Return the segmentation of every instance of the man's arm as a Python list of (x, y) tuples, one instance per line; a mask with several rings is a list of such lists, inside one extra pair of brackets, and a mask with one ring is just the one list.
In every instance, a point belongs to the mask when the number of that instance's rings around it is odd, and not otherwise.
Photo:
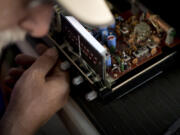
[[(27, 117), (23, 118), (24, 117), (19, 115), (21, 115), (20, 112), (17, 116), (15, 112), (11, 112), (9, 109), (7, 112), (6, 110), (6, 113), (3, 117), (0, 123), (0, 133), (3, 135), (33, 135), (35, 131), (35, 129), (30, 129), (30, 128), (27, 130), (23, 125), (23, 123)], [(26, 123), (27, 128), (28, 127), (31, 127), (29, 126)], [(28, 118), (30, 118), (29, 116)]]
[(61, 108), (62, 108), (68, 98), (69, 88), (68, 78), (67, 73), (60, 71), (59, 66), (55, 64), (57, 64), (58, 55), (55, 49), (48, 49), (43, 55), (38, 58), (35, 62), (29, 69), (25, 71), (14, 87), (10, 102), (10, 103), (4, 116), (1, 121), (0, 125), (1, 131), (0, 131), (2, 135), (30, 135), (34, 134), (37, 129), (48, 121), (49, 118)]

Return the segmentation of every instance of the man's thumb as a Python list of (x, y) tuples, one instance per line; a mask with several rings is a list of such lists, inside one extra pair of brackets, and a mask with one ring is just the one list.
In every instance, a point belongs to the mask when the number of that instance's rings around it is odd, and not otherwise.
[(50, 48), (52, 49), (49, 49), (42, 55), (38, 58), (37, 59), (35, 63), (30, 67), (30, 70), (34, 70), (38, 71), (38, 74), (44, 77), (47, 75), (47, 74), (53, 67), (55, 65), (58, 58), (58, 54), (56, 49), (54, 48)]

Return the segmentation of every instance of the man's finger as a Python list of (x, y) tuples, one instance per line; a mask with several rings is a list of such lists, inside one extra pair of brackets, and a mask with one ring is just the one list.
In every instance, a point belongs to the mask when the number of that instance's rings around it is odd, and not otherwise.
[(38, 44), (36, 47), (36, 50), (39, 55), (42, 55), (48, 48), (46, 45), (42, 44)]
[(59, 75), (64, 72), (60, 69), (61, 61), (59, 59), (51, 72), (51, 75), (57, 75), (57, 74)]
[(13, 88), (16, 81), (12, 78), (13, 77), (8, 76), (4, 79), (4, 83), (10, 88)]
[(35, 62), (36, 58), (34, 57), (23, 54), (18, 54), (20, 55), (17, 55), (15, 59), (16, 63), (22, 66), (27, 66), (25, 67), (29, 66), (28, 67), (30, 66)]
[(48, 75), (46, 79), (46, 80), (48, 83), (52, 83), (61, 84), (59, 82), (63, 83), (62, 82), (62, 81), (69, 82), (69, 76), (68, 72), (65, 72), (61, 70), (59, 64), (60, 66), (60, 62), (58, 62), (51, 72), (52, 73)]
[(24, 70), (25, 69), (19, 68), (14, 68), (10, 69), (10, 70), (8, 74), (12, 77), (16, 79), (18, 78), (23, 74)]
[(60, 106), (64, 105), (68, 98), (69, 92), (70, 92), (69, 85), (69, 76), (67, 72), (64, 72), (59, 69), (60, 68), (54, 68), (57, 70), (53, 70), (52, 74), (47, 77), (46, 80), (46, 85), (48, 85), (52, 87), (52, 86), (56, 88), (59, 88), (57, 89), (56, 89), (58, 94), (61, 95), (62, 99), (61, 98)]
[(37, 59), (35, 63), (31, 66), (29, 70), (31, 71), (35, 71), (38, 72), (38, 76), (42, 75), (40, 76), (45, 77), (53, 67), (55, 65), (58, 58), (58, 54), (55, 48), (50, 48), (52, 49), (49, 49), (41, 56)]

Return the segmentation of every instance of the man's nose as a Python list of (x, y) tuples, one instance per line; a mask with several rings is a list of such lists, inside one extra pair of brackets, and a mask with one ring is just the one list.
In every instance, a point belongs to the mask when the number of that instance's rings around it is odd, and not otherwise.
[(20, 22), (19, 26), (23, 29), (27, 31), (31, 36), (36, 37), (42, 37), (46, 35), (48, 33), (49, 29), (49, 28), (51, 21), (53, 10), (51, 5), (43, 5), (45, 6), (40, 6), (30, 10), (27, 14), (27, 16)]

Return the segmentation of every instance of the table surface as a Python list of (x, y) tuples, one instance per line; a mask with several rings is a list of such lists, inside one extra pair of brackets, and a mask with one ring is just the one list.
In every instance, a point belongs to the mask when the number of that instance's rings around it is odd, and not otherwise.
[(164, 133), (173, 122), (180, 117), (180, 65), (177, 61), (172, 67), (168, 69), (168, 72), (166, 72), (140, 87), (136, 90), (127, 95), (120, 99), (117, 99), (111, 102), (105, 104), (98, 100), (91, 102), (86, 101), (83, 95), (79, 94), (74, 97), (76, 101), (81, 107), (93, 123), (100, 132), (105, 135), (163, 135)]

